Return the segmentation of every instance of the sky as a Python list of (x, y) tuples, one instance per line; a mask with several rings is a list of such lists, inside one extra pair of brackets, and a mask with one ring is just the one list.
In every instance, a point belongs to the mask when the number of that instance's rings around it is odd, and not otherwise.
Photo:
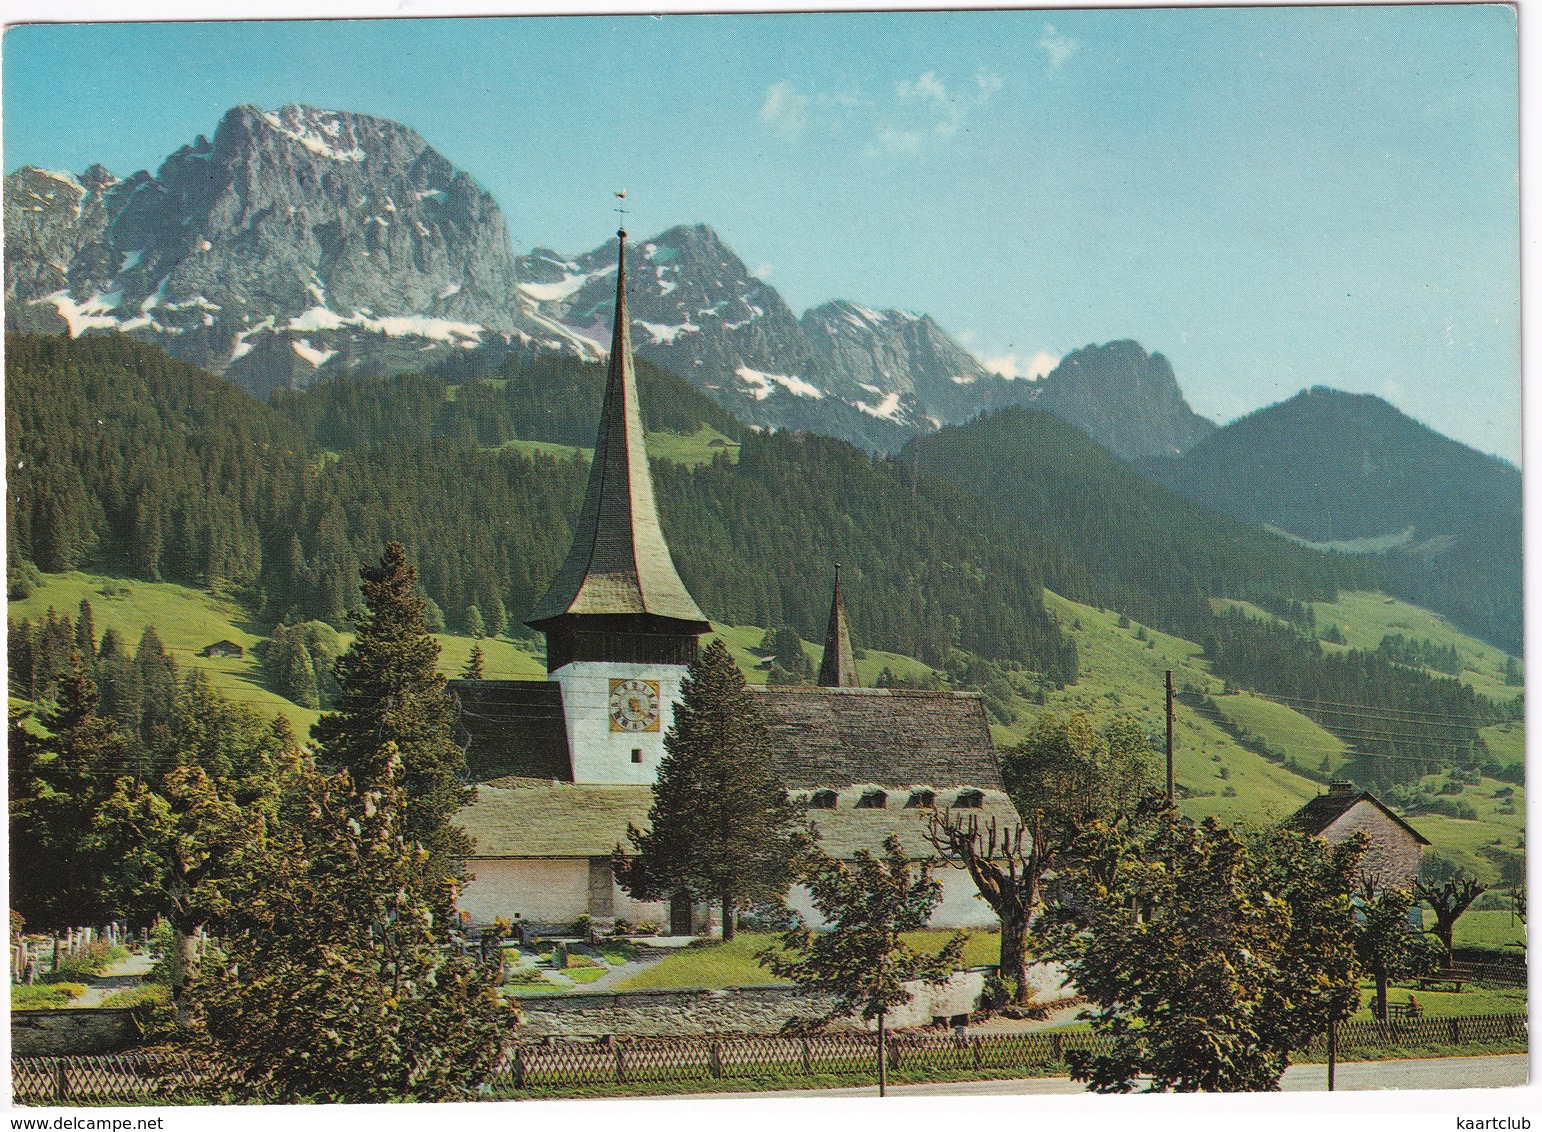
[(1194, 409), (1222, 423), (1316, 385), (1377, 394), (1443, 433), (1518, 463), (1521, 455), (1517, 27), (1506, 5), (1463, 6), (644, 16), (13, 27), (3, 42), (3, 168), (150, 170), (241, 102), (271, 109), (292, 101), (405, 121), (497, 197), (517, 252), (544, 245), (571, 255), (600, 245), (614, 229), (612, 190), (628, 190), (630, 232), (647, 237), (677, 223), (707, 223), (798, 312), (833, 298), (927, 312), (997, 372), (1028, 378), (1077, 346), (1129, 337), (1168, 357)]

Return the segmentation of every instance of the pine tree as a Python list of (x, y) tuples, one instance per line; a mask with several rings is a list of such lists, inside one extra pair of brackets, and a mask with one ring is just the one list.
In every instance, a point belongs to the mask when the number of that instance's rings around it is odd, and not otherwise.
[(477, 605), (471, 604), (466, 611), (465, 624), (467, 633), (474, 638), (481, 639), (486, 635), (486, 627), (483, 616)]
[(722, 641), (715, 638), (686, 673), (671, 727), (664, 740), (666, 755), (659, 768), (646, 834), (630, 826), (627, 834), (636, 855), (628, 859), (618, 845), (612, 862), (621, 885), (637, 899), (668, 899), (682, 891), (697, 897), (715, 897), (721, 904), (724, 939), (734, 938), (736, 909), (784, 896), (809, 835), (772, 767), (769, 735), (743, 677)]
[(59, 681), (59, 705), (39, 718), (49, 736), (35, 740), (25, 734), (13, 717), (10, 740), (19, 743), (26, 781), (19, 783), (25, 805), (21, 813), (12, 807), (13, 837), (28, 850), (12, 859), (12, 903), (31, 925), (52, 930), (105, 921), (113, 912), (104, 889), (103, 874), (107, 862), (90, 840), (98, 809), (126, 768), (127, 743), (110, 722), (98, 715), (98, 693), (79, 656), (73, 656), (71, 671)]
[(469, 680), (484, 680), (484, 658), (480, 645), (473, 645), (465, 665), (461, 673), (461, 678)]
[(75, 626), (75, 649), (88, 665), (97, 653), (97, 640), (95, 631), (93, 611), (88, 599), (82, 598)]
[(385, 774), (384, 745), (392, 742), (401, 755), (407, 803), (407, 833), (429, 849), (438, 874), (455, 874), (470, 848), (465, 832), (449, 824), (454, 812), (473, 798), (473, 791), (463, 783), (466, 772), (464, 750), (455, 741), (456, 707), (436, 666), (440, 646), (425, 630), (423, 601), (417, 594), (416, 575), (400, 543), (388, 543), (379, 565), (362, 568), (364, 610), (355, 617), (355, 640), (334, 666), (339, 710), (322, 716), (312, 729), (320, 761), (349, 770), (362, 789)]

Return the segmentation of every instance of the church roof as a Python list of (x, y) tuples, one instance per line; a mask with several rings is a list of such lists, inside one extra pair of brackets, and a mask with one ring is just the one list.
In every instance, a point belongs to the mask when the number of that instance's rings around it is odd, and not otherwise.
[(708, 622), (679, 578), (661, 529), (645, 447), (632, 352), (626, 297), (625, 231), (620, 231), (616, 305), (606, 391), (585, 497), (568, 556), (526, 623), (537, 628), (566, 614), (646, 614), (708, 626)]
[[(646, 830), (652, 801), (651, 787), (639, 785), (588, 785), (510, 778), (479, 784), (477, 801), (457, 812), (453, 820), (474, 838), (473, 859), (506, 858), (584, 858), (608, 856), (617, 844), (629, 847), (626, 834), (629, 823)], [(924, 835), (932, 809), (906, 805), (906, 794), (895, 795), (886, 808), (859, 808), (855, 802), (860, 791), (843, 792), (835, 808), (805, 810), (819, 834), (823, 851), (847, 860), (860, 848), (879, 853), (886, 835), (895, 834), (909, 856), (919, 859), (934, 854)], [(993, 818), (1010, 830), (1019, 820), (1008, 798), (1000, 791), (985, 791), (977, 812), (983, 824)], [(937, 805), (948, 805), (952, 798), (939, 791)]]
[(571, 778), (571, 764), (561, 686), (555, 682), (502, 680), (451, 680), (450, 688), (460, 700), (459, 717), (470, 775), (478, 779), (510, 774), (545, 780), (566, 780)]
[(1000, 769), (980, 695), (972, 692), (750, 685), (771, 735), (773, 755), (779, 774), (789, 788), (840, 788), (858, 783), (901, 787), (925, 782), (940, 787), (965, 785), (987, 790), (1003, 788)]
[(860, 683), (857, 672), (840, 582), (840, 564), (835, 565), (835, 580), (830, 612), (818, 680), (819, 685), (829, 687), (858, 687)]

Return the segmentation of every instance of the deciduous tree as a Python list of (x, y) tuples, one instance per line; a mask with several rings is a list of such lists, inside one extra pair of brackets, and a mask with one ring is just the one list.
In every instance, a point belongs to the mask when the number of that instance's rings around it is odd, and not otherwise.
[(897, 838), (891, 834), (884, 842), (882, 858), (860, 849), (848, 865), (812, 849), (800, 877), (827, 926), (816, 934), (799, 921), (781, 937), (781, 950), (766, 948), (756, 958), (771, 971), (806, 988), (836, 996), (826, 1020), (856, 1014), (877, 1025), (879, 1036), (878, 1065), (881, 1095), (886, 1081), (886, 1015), (912, 998), (907, 982), (921, 981), (936, 984), (946, 981), (957, 965), (967, 936), (959, 931), (936, 953), (918, 952), (902, 940), (902, 933), (923, 930), (942, 897), (942, 885), (933, 878), (933, 862), (912, 863)]

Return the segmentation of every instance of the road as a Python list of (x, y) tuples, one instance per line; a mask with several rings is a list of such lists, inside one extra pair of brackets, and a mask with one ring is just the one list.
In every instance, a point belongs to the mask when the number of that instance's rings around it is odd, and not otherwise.
[[(1451, 1089), (1525, 1086), (1528, 1079), (1528, 1057), (1524, 1054), (1339, 1063), (1336, 1073), (1336, 1089), (1344, 1091), (1402, 1089)], [(894, 1085), (888, 1090), (892, 1096), (1030, 1095), (1081, 1094), (1085, 1087), (1066, 1078), (1030, 1078), (1026, 1079)], [(1326, 1065), (1312, 1064), (1289, 1066), (1282, 1081), (1283, 1091), (1326, 1091)], [(708, 1098), (785, 1097), (875, 1096), (876, 1085), (848, 1088), (701, 1095)]]

